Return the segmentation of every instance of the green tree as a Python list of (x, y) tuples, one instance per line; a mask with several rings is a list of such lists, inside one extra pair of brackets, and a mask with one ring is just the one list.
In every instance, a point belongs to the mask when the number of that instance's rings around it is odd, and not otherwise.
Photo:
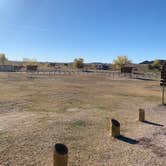
[(127, 64), (131, 64), (131, 62), (128, 58), (127, 56), (119, 56), (114, 60), (113, 61), (114, 66), (115, 64), (116, 69), (120, 69)]
[(79, 69), (84, 67), (84, 59), (82, 58), (78, 58), (74, 59), (73, 65), (74, 67)]
[(0, 64), (3, 65), (8, 61), (8, 60), (5, 55), (6, 54), (0, 53)]

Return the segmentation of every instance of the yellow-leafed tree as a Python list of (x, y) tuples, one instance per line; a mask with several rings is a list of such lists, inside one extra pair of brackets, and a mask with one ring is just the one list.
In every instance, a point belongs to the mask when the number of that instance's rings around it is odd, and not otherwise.
[(131, 64), (131, 62), (128, 58), (127, 56), (119, 56), (114, 60), (113, 61), (114, 66), (115, 64), (116, 69), (120, 69), (124, 66), (128, 64)]
[(4, 53), (0, 53), (0, 64), (3, 65), (8, 61), (8, 60), (5, 55)]

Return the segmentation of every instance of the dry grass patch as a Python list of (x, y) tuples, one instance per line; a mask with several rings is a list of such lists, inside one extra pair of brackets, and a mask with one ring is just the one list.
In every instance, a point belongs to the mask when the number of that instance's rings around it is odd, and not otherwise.
[[(158, 142), (163, 138), (164, 129), (166, 124), (165, 120), (166, 116), (165, 107), (160, 107), (160, 90), (158, 81), (150, 81), (130, 80), (116, 81), (111, 80), (107, 77), (101, 76), (58, 76), (54, 77), (40, 76), (36, 76), (32, 78), (25, 74), (11, 74), (7, 75), (2, 73), (0, 76), (0, 91), (1, 94), (0, 99), (0, 124), (1, 128), (0, 133), (0, 165), (13, 165), (11, 166), (34, 165), (45, 166), (52, 165), (52, 148), (55, 143), (60, 142), (67, 144), (69, 148), (69, 165), (74, 166), (88, 166), (92, 165), (96, 166), (139, 165), (149, 165), (153, 166), (160, 165), (166, 165), (166, 160), (165, 155), (160, 156), (156, 155), (156, 151), (138, 144), (133, 145), (121, 140), (111, 139), (108, 134), (107, 127), (107, 122), (109, 118), (114, 118), (121, 122), (121, 134), (128, 139), (140, 140), (142, 138), (149, 138), (158, 146), (153, 135), (160, 131), (161, 134), (156, 137)], [(148, 121), (158, 123), (165, 126), (155, 126), (138, 122), (138, 108), (145, 108)]]

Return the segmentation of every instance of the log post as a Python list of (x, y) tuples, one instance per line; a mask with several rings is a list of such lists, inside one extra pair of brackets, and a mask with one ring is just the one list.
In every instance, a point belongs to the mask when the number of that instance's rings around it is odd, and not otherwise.
[(144, 122), (145, 120), (145, 110), (143, 109), (139, 109), (139, 121)]
[(110, 132), (109, 130), (111, 136), (113, 137), (117, 137), (120, 136), (120, 124), (117, 120), (113, 119), (111, 119), (110, 122), (110, 129), (109, 127)]
[(67, 166), (68, 164), (68, 148), (63, 144), (59, 144), (59, 143), (54, 146), (53, 163), (53, 166)]
[(165, 84), (162, 88), (162, 104), (163, 106), (165, 104), (164, 99), (165, 101), (164, 97), (165, 99), (165, 93), (164, 95), (165, 91)]

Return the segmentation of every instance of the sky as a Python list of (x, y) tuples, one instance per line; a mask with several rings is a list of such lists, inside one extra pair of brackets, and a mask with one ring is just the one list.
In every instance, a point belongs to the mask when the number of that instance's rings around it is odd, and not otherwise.
[(125, 55), (135, 63), (138, 63), (145, 60), (162, 59), (166, 59), (166, 0), (0, 0), (0, 52), (5, 53), (8, 59), (13, 60), (21, 60), (24, 58), (32, 58), (41, 61), (66, 62), (71, 62), (75, 58), (84, 58), (86, 62), (102, 62), (109, 63), (119, 55)]

